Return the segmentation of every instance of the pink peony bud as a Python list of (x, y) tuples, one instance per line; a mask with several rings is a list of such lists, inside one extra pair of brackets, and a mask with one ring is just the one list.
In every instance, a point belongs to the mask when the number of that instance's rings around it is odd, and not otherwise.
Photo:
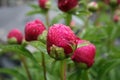
[(47, 9), (47, 2), (48, 4), (49, 0), (38, 0), (38, 3), (41, 8), (46, 9)]
[(74, 8), (78, 5), (78, 0), (58, 0), (58, 8), (64, 12), (67, 12)]
[(72, 58), (73, 61), (80, 63), (84, 63), (89, 67), (91, 67), (93, 65), (94, 61), (95, 53), (96, 53), (96, 49), (94, 45), (87, 41), (83, 40), (79, 40), (78, 43), (77, 48), (74, 52), (74, 53), (71, 58)]
[(18, 29), (14, 29), (10, 31), (7, 36), (8, 40), (12, 39), (16, 39), (13, 41), (17, 41), (15, 43), (21, 44), (23, 39), (23, 35), (22, 35), (21, 31), (18, 30)]
[(33, 20), (35, 21), (28, 22), (25, 27), (25, 38), (28, 42), (29, 41), (37, 40), (38, 36), (42, 34), (42, 32), (46, 29), (43, 23), (39, 20)]
[(64, 49), (64, 53), (66, 56), (71, 55), (69, 54), (73, 52), (73, 48), (71, 48), (75, 45), (73, 44), (76, 44), (76, 39), (77, 39), (75, 35), (71, 29), (69, 27), (62, 24), (55, 24), (49, 28), (47, 36), (47, 50), (50, 55), (52, 55), (50, 53), (52, 52), (51, 47), (55, 47), (53, 46), (59, 47)]

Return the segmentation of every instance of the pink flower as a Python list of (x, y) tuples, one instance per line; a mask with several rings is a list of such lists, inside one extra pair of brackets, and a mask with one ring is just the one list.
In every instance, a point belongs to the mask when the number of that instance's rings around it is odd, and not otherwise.
[(71, 58), (72, 58), (73, 61), (80, 63), (84, 63), (89, 67), (91, 67), (93, 65), (94, 61), (94, 59), (96, 51), (96, 47), (91, 43), (87, 41), (83, 40), (79, 40), (78, 43), (77, 48), (74, 52), (74, 53)]
[(46, 3), (49, 1), (47, 0), (38, 0), (39, 6), (44, 9), (46, 9)]
[(54, 44), (55, 46), (63, 48), (64, 50), (65, 55), (68, 55), (73, 52), (72, 46), (75, 44), (76, 44), (76, 37), (72, 30), (67, 26), (66, 26), (62, 24), (55, 24), (49, 28), (47, 36), (47, 50), (50, 55), (51, 48)]
[(43, 23), (39, 20), (33, 20), (35, 21), (28, 22), (25, 27), (25, 38), (28, 42), (29, 41), (37, 40), (38, 36), (42, 34), (42, 32), (46, 29)]
[(78, 0), (58, 0), (58, 8), (64, 12), (67, 12), (74, 8), (78, 5)]
[(10, 31), (7, 36), (8, 39), (15, 38), (16, 39), (18, 44), (21, 44), (23, 39), (23, 37), (22, 32), (17, 29), (14, 29)]

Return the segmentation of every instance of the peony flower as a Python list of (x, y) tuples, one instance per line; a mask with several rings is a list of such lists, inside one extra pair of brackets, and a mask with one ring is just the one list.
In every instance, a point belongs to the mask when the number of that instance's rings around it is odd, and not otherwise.
[(58, 0), (58, 7), (61, 11), (66, 12), (70, 11), (71, 10), (77, 6), (78, 4), (78, 0)]
[(78, 63), (83, 63), (87, 65), (87, 67), (91, 67), (93, 65), (94, 61), (94, 59), (96, 51), (96, 47), (91, 43), (87, 41), (83, 40), (79, 40), (77, 46), (77, 48), (74, 52), (71, 58), (72, 58), (72, 60)]
[(10, 31), (7, 36), (8, 40), (13, 40), (14, 44), (15, 43), (17, 42), (19, 44), (21, 44), (23, 39), (23, 37), (22, 32), (17, 29), (14, 29)]
[(43, 23), (39, 20), (33, 20), (35, 21), (28, 22), (25, 27), (25, 38), (28, 42), (29, 41), (37, 40), (38, 36), (42, 34), (42, 32), (46, 29)]
[[(66, 56), (65, 57), (70, 55), (73, 51), (73, 48), (71, 47), (75, 46), (76, 42), (76, 38), (77, 39), (75, 35), (71, 29), (69, 27), (62, 24), (55, 24), (49, 28), (47, 36), (47, 50), (50, 55), (53, 54), (55, 54), (50, 52), (53, 52), (52, 49), (54, 49), (54, 52), (55, 52), (55, 48), (58, 49), (59, 50), (63, 50), (61, 51), (65, 53), (62, 53)], [(56, 53), (58, 55), (61, 54), (57, 52), (57, 50), (56, 51), (55, 55)], [(56, 56), (53, 57), (55, 58)]]
[(38, 0), (38, 3), (41, 8), (46, 9), (47, 9), (47, 5), (49, 1), (50, 0)]

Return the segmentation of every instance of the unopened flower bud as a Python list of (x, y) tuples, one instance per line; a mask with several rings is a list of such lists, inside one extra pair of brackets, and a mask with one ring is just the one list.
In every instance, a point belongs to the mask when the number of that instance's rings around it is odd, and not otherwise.
[(82, 63), (86, 64), (88, 68), (92, 66), (94, 62), (94, 58), (95, 56), (96, 50), (95, 46), (91, 43), (87, 41), (83, 40), (79, 40), (77, 46), (77, 48), (74, 52), (74, 53), (71, 58), (72, 58), (72, 60), (80, 64)]
[(23, 39), (22, 31), (21, 33), (18, 29), (15, 29), (11, 30), (8, 34), (7, 39), (8, 37), (8, 42), (14, 44), (12, 43), (16, 43), (21, 44)]
[(98, 9), (98, 4), (97, 3), (93, 1), (92, 3), (91, 1), (88, 5), (88, 10), (91, 12), (96, 12)]
[[(60, 50), (63, 49), (62, 52), (64, 51), (64, 54), (66, 58), (71, 55), (71, 54), (73, 51), (74, 47), (76, 44), (76, 37), (72, 30), (67, 26), (66, 26), (62, 24), (55, 24), (49, 28), (47, 35), (47, 50), (49, 55), (52, 55), (52, 53), (54, 51), (54, 46), (55, 46), (55, 52), (56, 50), (56, 46), (58, 51), (59, 48)], [(53, 50), (53, 51), (50, 51), (52, 50)], [(54, 53), (53, 54), (54, 56)]]
[(51, 5), (51, 4), (50, 0), (38, 0), (39, 6), (43, 9), (49, 9)]
[(78, 0), (58, 0), (58, 7), (61, 11), (66, 12), (70, 11), (71, 10), (77, 6), (78, 4)]
[(46, 29), (43, 23), (41, 22), (43, 21), (37, 20), (33, 20), (35, 21), (28, 22), (25, 27), (25, 37), (26, 41), (31, 41), (39, 39), (38, 38), (38, 36), (40, 36), (45, 29)]

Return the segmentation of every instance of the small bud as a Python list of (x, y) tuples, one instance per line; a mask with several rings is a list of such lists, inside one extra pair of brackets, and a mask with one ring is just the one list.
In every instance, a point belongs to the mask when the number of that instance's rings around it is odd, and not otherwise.
[(48, 9), (51, 7), (51, 1), (49, 1), (51, 0), (47, 1), (46, 6), (47, 10)]
[(91, 12), (96, 12), (98, 9), (98, 4), (95, 2), (90, 2), (88, 5), (88, 10)]
[(80, 40), (79, 39), (77, 48), (74, 52), (74, 53), (71, 58), (72, 58), (72, 60), (80, 64), (82, 63), (86, 64), (88, 68), (92, 66), (94, 62), (95, 52), (96, 54), (96, 49), (94, 45), (87, 41), (83, 40)]
[(66, 12), (70, 11), (71, 10), (77, 6), (78, 4), (78, 0), (58, 0), (58, 7), (61, 11)]
[(11, 43), (16, 43), (21, 44), (23, 39), (23, 36), (21, 32), (17, 29), (15, 29), (11, 30), (8, 34), (7, 39), (8, 37), (8, 42)]
[(25, 27), (25, 37), (26, 41), (31, 41), (39, 39), (38, 38), (38, 36), (40, 36), (45, 29), (46, 29), (43, 23), (41, 22), (43, 21), (37, 20), (33, 20), (35, 21), (28, 22)]
[(51, 4), (50, 0), (38, 0), (39, 6), (43, 9), (49, 9), (51, 5)]

